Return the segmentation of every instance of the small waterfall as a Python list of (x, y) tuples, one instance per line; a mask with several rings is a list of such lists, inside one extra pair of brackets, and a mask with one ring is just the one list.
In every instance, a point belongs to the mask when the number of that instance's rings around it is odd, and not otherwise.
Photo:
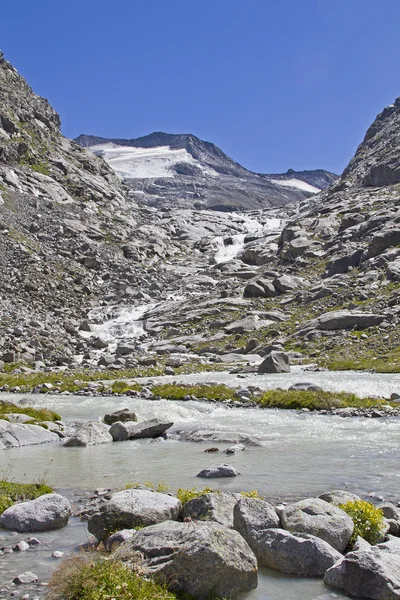
[(96, 334), (108, 341), (114, 342), (131, 340), (140, 337), (146, 333), (143, 324), (143, 319), (144, 315), (155, 307), (155, 303), (149, 303), (135, 307), (130, 306), (126, 307), (112, 307), (107, 310), (107, 315), (102, 314), (102, 318), (106, 317), (105, 321), (98, 325), (92, 325)]

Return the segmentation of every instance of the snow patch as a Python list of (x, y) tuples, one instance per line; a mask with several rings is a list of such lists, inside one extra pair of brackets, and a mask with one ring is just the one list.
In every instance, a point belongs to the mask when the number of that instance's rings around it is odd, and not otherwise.
[(273, 183), (280, 186), (296, 188), (305, 191), (312, 193), (319, 193), (321, 190), (318, 188), (301, 180), (293, 178), (294, 179), (270, 179), (271, 183)]
[(189, 153), (184, 149), (172, 149), (168, 146), (162, 146), (150, 148), (141, 148), (117, 145), (112, 143), (107, 143), (103, 144), (98, 144), (90, 147), (91, 151), (100, 156), (108, 163), (121, 178), (127, 179), (131, 178), (135, 179), (172, 178), (176, 176), (173, 167), (181, 162), (195, 166), (201, 170), (204, 175), (218, 176), (217, 172), (210, 168), (206, 168)]

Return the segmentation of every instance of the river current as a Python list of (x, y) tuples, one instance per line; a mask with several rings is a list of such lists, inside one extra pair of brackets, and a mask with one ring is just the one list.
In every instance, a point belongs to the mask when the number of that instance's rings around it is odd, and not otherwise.
[[(173, 432), (178, 433), (199, 429), (246, 433), (258, 437), (263, 445), (249, 448), (240, 454), (228, 456), (222, 453), (229, 443), (196, 443), (177, 440), (132, 441), (82, 448), (63, 448), (61, 444), (48, 444), (4, 451), (0, 455), (0, 474), (19, 481), (30, 481), (45, 477), (47, 481), (77, 502), (76, 494), (99, 487), (123, 487), (127, 482), (166, 481), (173, 492), (179, 487), (202, 487), (211, 481), (196, 478), (196, 474), (204, 467), (217, 462), (229, 462), (242, 473), (237, 478), (212, 481), (212, 485), (218, 489), (235, 491), (256, 489), (268, 499), (293, 499), (316, 495), (335, 488), (345, 488), (366, 498), (398, 501), (400, 494), (400, 418), (376, 419), (352, 418), (256, 408), (229, 408), (223, 405), (193, 401), (179, 402), (165, 400), (151, 401), (140, 398), (31, 395), (25, 397), (33, 404), (45, 405), (58, 411), (65, 421), (83, 421), (101, 417), (107, 412), (127, 407), (133, 409), (141, 420), (156, 417), (165, 418), (174, 422)], [(389, 396), (400, 388), (400, 376), (347, 373), (295, 373), (279, 376), (249, 376), (243, 380), (226, 373), (214, 373), (166, 378), (161, 380), (218, 381), (235, 386), (285, 387), (298, 381), (313, 381), (327, 389), (357, 392), (361, 395)], [(0, 579), (5, 582), (24, 570), (34, 571), (41, 577), (47, 577), (56, 564), (50, 553), (55, 550), (73, 551), (77, 544), (88, 539), (85, 525), (72, 518), (69, 525), (60, 532), (39, 534), (45, 543), (36, 550), (0, 557)], [(319, 580), (288, 577), (262, 569), (258, 589), (243, 597), (249, 600), (327, 600), (346, 597), (327, 588)], [(0, 544), (16, 542), (25, 536), (11, 536), (10, 532), (0, 531)], [(220, 453), (205, 455), (204, 450), (211, 445), (219, 447)], [(13, 402), (23, 397), (11, 395)]]

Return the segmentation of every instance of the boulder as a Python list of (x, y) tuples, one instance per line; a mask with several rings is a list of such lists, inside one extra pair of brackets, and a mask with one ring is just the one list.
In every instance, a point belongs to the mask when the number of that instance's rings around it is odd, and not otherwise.
[(229, 454), (235, 454), (246, 450), (246, 447), (242, 444), (236, 444), (229, 447), (224, 450), (224, 453)]
[(242, 497), (237, 503), (234, 508), (233, 515), (233, 526), (244, 538), (256, 554), (257, 554), (255, 549), (257, 545), (255, 542), (263, 530), (280, 527), (280, 519), (272, 505), (260, 499), (254, 498), (248, 498)]
[(390, 228), (379, 232), (374, 235), (370, 243), (366, 252), (366, 258), (374, 257), (382, 253), (386, 248), (397, 246), (400, 242), (400, 229)]
[(124, 423), (119, 421), (115, 423), (111, 426), (109, 431), (114, 441), (125, 441), (131, 439), (156, 438), (160, 436), (168, 429), (173, 426), (173, 422), (167, 422), (157, 418), (156, 418), (138, 423), (129, 421)]
[(235, 477), (241, 473), (236, 469), (230, 465), (226, 464), (218, 464), (207, 467), (199, 472), (196, 477), (212, 478), (229, 477)]
[(224, 327), (224, 331), (228, 333), (245, 333), (260, 329), (260, 321), (257, 315), (254, 316), (249, 316), (245, 318), (238, 321), (235, 321)]
[(327, 569), (334, 565), (343, 556), (325, 541), (316, 536), (287, 531), (279, 528), (262, 528), (254, 532), (249, 545), (255, 554), (258, 561), (259, 566), (267, 567), (288, 574), (311, 577), (322, 577)]
[(109, 536), (105, 542), (105, 547), (106, 551), (110, 552), (115, 549), (115, 547), (120, 545), (124, 542), (132, 538), (137, 529), (123, 529), (123, 530), (116, 532)]
[(138, 531), (131, 540), (122, 545), (116, 552), (116, 557), (127, 561), (139, 553), (143, 558), (140, 568), (144, 574), (154, 577), (161, 582), (165, 582), (172, 592), (184, 592), (195, 598), (204, 599), (209, 597), (230, 598), (244, 592), (248, 592), (257, 587), (257, 561), (252, 551), (240, 534), (217, 523), (207, 523), (195, 522), (187, 523), (165, 522)]
[(324, 540), (334, 548), (340, 552), (344, 551), (348, 544), (354, 529), (354, 524), (351, 518), (343, 511), (332, 504), (317, 498), (308, 498), (286, 506), (281, 515), (281, 520), (283, 528), (290, 531), (300, 533), (305, 533), (316, 536)]
[(309, 285), (309, 282), (302, 278), (297, 276), (287, 275), (282, 275), (282, 276), (275, 278), (273, 282), (274, 287), (280, 292), (283, 293), (291, 292)]
[(372, 600), (400, 600), (400, 556), (384, 552), (360, 551), (350, 553), (326, 571), (324, 578), (324, 584), (343, 590), (345, 594)]
[(196, 431), (190, 432), (184, 437), (187, 441), (198, 442), (230, 443), (239, 444), (243, 444), (256, 447), (264, 445), (257, 437), (249, 435), (250, 434), (239, 432), (220, 431), (200, 430)]
[(4, 420), (0, 420), (0, 450), (26, 446), (59, 441), (58, 435), (40, 426), (34, 425), (14, 423), (10, 423)]
[(109, 432), (109, 427), (100, 421), (88, 421), (81, 426), (64, 444), (64, 447), (83, 447), (92, 446), (100, 444), (111, 443), (113, 439)]
[(233, 513), (235, 505), (241, 497), (240, 494), (229, 493), (225, 492), (213, 493), (204, 494), (193, 499), (184, 504), (181, 517), (185, 518), (189, 517), (194, 520), (207, 521), (213, 521), (230, 528), (233, 528)]
[(104, 417), (104, 422), (109, 425), (111, 425), (116, 422), (127, 422), (125, 421), (135, 422), (137, 421), (137, 417), (135, 413), (126, 407), (125, 409), (119, 410), (112, 413), (106, 414)]
[(273, 373), (286, 373), (290, 372), (290, 366), (289, 359), (288, 355), (284, 352), (272, 351), (264, 357), (264, 359), (258, 368), (258, 374)]
[(167, 520), (174, 520), (178, 519), (182, 507), (181, 503), (177, 498), (164, 494), (148, 490), (138, 489), (128, 489), (112, 495), (111, 499), (101, 506), (99, 510), (89, 518), (88, 525), (88, 530), (100, 541), (106, 539), (110, 532), (142, 526), (152, 525)]
[(24, 532), (47, 531), (59, 529), (66, 525), (71, 514), (71, 506), (68, 500), (64, 497), (58, 494), (46, 494), (36, 499), (29, 501), (15, 504), (3, 512), (0, 516), (0, 526), (6, 529)]
[(292, 385), (288, 388), (289, 392), (290, 390), (297, 391), (314, 391), (312, 392), (322, 391), (322, 388), (316, 384), (304, 382), (300, 382)]
[(340, 504), (344, 504), (349, 501), (360, 500), (362, 499), (355, 494), (352, 493), (345, 490), (333, 490), (333, 491), (325, 493), (318, 497), (326, 502), (336, 505), (334, 506), (339, 506)]
[(336, 330), (357, 328), (358, 329), (363, 329), (379, 325), (386, 318), (382, 315), (370, 313), (364, 313), (357, 311), (343, 310), (339, 310), (322, 314), (317, 318), (307, 322), (305, 325), (306, 328), (311, 328), (323, 330)]
[(39, 579), (37, 575), (31, 572), (27, 571), (19, 575), (13, 579), (12, 583), (19, 585), (27, 584), (36, 583), (40, 580)]

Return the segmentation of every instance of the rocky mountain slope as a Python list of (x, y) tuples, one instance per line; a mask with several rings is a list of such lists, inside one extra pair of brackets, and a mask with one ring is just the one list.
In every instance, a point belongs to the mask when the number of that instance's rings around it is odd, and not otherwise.
[[(395, 369), (399, 359), (400, 279), (400, 184), (397, 179), (400, 151), (400, 100), (379, 115), (341, 178), (319, 194), (280, 206), (243, 212), (205, 210), (216, 188), (208, 188), (197, 204), (182, 188), (182, 206), (176, 200), (176, 187), (168, 187), (172, 170), (193, 183), (193, 171), (203, 182), (215, 178), (229, 197), (225, 209), (234, 201), (232, 182), (250, 177), (278, 194), (272, 202), (282, 201), (284, 189), (243, 169), (214, 146), (191, 136), (168, 137), (156, 133), (131, 146), (97, 138), (79, 140), (100, 153), (114, 152), (115, 160), (108, 159), (114, 170), (103, 159), (60, 135), (58, 116), (45, 99), (37, 97), (13, 67), (3, 58), (0, 62), (0, 291), (0, 359), (11, 369), (128, 369), (175, 373), (178, 369), (213, 368), (242, 361), (253, 362), (272, 348), (286, 350), (292, 361), (337, 367), (345, 365)], [(319, 172), (316, 179), (289, 171), (284, 177), (322, 186), (329, 181), (329, 174)], [(148, 168), (162, 170), (163, 177), (136, 177)], [(125, 167), (136, 170), (133, 179), (118, 177)], [(213, 169), (218, 175), (203, 172)]]
[(277, 206), (304, 199), (326, 187), (328, 181), (332, 180), (337, 176), (321, 170), (297, 173), (291, 170), (286, 175), (269, 176), (256, 174), (246, 169), (226, 155), (215, 145), (188, 134), (171, 134), (156, 132), (138, 139), (110, 139), (86, 135), (80, 135), (75, 141), (84, 147), (103, 157), (124, 180), (137, 201), (151, 206), (170, 208), (175, 207), (191, 209), (209, 209), (226, 211), (260, 209)]

